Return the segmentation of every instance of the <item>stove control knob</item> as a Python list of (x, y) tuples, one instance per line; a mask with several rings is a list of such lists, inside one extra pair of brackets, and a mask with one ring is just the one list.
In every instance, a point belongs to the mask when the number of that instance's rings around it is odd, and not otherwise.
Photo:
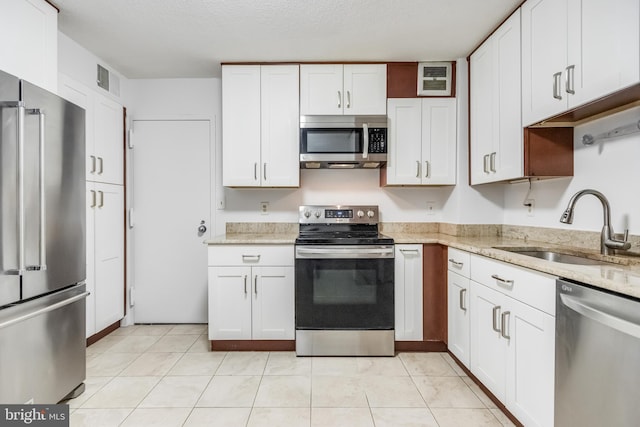
[(309, 218), (311, 214), (308, 210), (305, 210), (303, 214), (305, 218)]
[(320, 218), (321, 214), (320, 211), (316, 211), (315, 210), (314, 215), (316, 218)]
[(359, 218), (363, 218), (365, 214), (362, 210), (359, 210), (357, 213), (357, 217)]
[(374, 211), (370, 210), (367, 212), (367, 216), (370, 218), (373, 218), (375, 214)]

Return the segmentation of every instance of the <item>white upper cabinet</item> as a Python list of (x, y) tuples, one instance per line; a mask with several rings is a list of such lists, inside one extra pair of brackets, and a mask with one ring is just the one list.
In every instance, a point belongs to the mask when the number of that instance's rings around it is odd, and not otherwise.
[(387, 81), (386, 64), (302, 64), (300, 68), (300, 115), (386, 115), (386, 89)]
[(640, 6), (637, 0), (530, 0), (522, 5), (522, 76), (523, 80), (522, 111), (524, 125), (530, 125), (640, 81), (640, 62), (639, 58), (640, 42)]
[(299, 180), (299, 67), (295, 65), (270, 65), (266, 66), (254, 65), (224, 65), (222, 69), (222, 101), (223, 111), (222, 124), (223, 146), (223, 185), (234, 187), (298, 187)]
[(452, 98), (399, 98), (388, 100), (388, 129), (389, 149), (387, 167), (380, 173), (386, 173), (386, 185), (451, 185), (456, 183), (456, 100)]
[(523, 135), (521, 115), (520, 30), (520, 9), (513, 13), (471, 56), (470, 91), (470, 119), (471, 149), (470, 153), (471, 185), (506, 180), (523, 177)]
[(58, 56), (57, 42), (58, 38), (57, 21), (57, 10), (44, 0), (11, 0), (2, 2), (0, 17), (0, 36), (3, 41), (0, 51), (0, 69), (53, 92), (57, 92)]

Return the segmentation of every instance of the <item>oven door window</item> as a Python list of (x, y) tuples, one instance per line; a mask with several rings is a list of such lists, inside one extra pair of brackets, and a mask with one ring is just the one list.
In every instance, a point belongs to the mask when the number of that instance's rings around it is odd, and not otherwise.
[(357, 153), (363, 151), (362, 142), (362, 129), (354, 128), (356, 129), (302, 129), (302, 140), (301, 152), (310, 154), (317, 153)]
[(325, 259), (319, 260), (301, 259), (296, 261), (296, 326), (300, 329), (392, 329), (394, 324), (394, 310), (393, 281), (394, 269), (393, 259)]

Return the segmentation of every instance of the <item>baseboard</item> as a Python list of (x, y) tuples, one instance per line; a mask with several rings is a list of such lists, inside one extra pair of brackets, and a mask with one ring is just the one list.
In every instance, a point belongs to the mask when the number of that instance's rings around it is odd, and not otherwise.
[(447, 352), (447, 346), (445, 342), (439, 341), (395, 341), (395, 352)]
[(93, 344), (111, 333), (116, 330), (120, 327), (120, 321), (116, 321), (116, 322), (86, 339), (86, 343), (87, 347)]
[(211, 340), (211, 351), (295, 351), (295, 340)]

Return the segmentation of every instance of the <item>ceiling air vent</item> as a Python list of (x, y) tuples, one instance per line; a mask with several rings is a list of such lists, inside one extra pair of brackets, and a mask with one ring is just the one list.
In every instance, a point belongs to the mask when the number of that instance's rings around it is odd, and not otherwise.
[(451, 62), (422, 62), (418, 64), (418, 83), (417, 94), (420, 96), (451, 96), (452, 64)]

